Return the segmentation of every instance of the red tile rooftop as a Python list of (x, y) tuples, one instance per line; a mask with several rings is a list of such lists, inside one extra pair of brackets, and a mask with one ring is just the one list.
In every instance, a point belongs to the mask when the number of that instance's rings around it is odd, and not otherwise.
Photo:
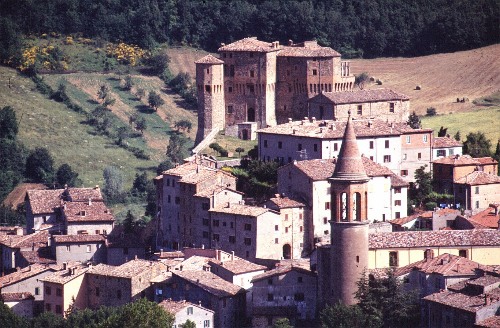
[(309, 41), (302, 43), (296, 44), (289, 46), (284, 46), (280, 52), (279, 51), (278, 57), (339, 57), (342, 55), (330, 47), (324, 47), (320, 46), (314, 41)]
[(197, 64), (223, 64), (224, 62), (210, 54), (206, 56), (194, 62)]
[(398, 248), (421, 247), (454, 246), (495, 246), (500, 247), (500, 230), (479, 229), (474, 230), (451, 230), (429, 231), (411, 231), (401, 232), (379, 233), (369, 234), (369, 249)]
[(58, 268), (58, 266), (52, 266), (40, 264), (36, 263), (38, 264), (33, 264), (27, 267), (11, 273), (7, 275), (0, 277), (0, 288), (11, 285), (39, 274), (48, 271), (56, 271)]
[(0, 295), (0, 299), (4, 302), (17, 302), (25, 300), (34, 300), (34, 296), (31, 293), (27, 292), (14, 292), (12, 293), (3, 293)]
[(409, 273), (414, 270), (416, 270), (428, 274), (439, 274), (445, 276), (468, 276), (475, 277), (477, 269), (484, 269), (487, 267), (463, 257), (458, 256), (445, 253), (430, 259), (426, 259), (395, 269), (395, 276), (400, 276)]
[(90, 201), (80, 201), (66, 202), (63, 207), (63, 214), (68, 222), (96, 222), (98, 221), (111, 222), (115, 220), (111, 212), (108, 208), (103, 201)]
[(49, 235), (48, 231), (40, 231), (32, 234), (26, 235), (0, 235), (0, 244), (13, 248), (25, 248), (42, 247), (47, 246)]
[(206, 198), (218, 194), (223, 191), (228, 191), (232, 193), (235, 193), (243, 195), (244, 193), (241, 192), (224, 186), (215, 185), (211, 185), (206, 188), (202, 190), (201, 190), (194, 195), (195, 197), (199, 197)]
[(70, 281), (86, 273), (89, 269), (89, 267), (81, 265), (75, 265), (77, 266), (70, 267), (66, 269), (55, 272), (39, 280), (46, 282), (61, 284), (65, 284)]
[(211, 312), (213, 313), (214, 311), (205, 308), (199, 305), (184, 300), (182, 301), (174, 301), (170, 299), (169, 299), (161, 301), (158, 305), (167, 311), (173, 314), (175, 314), (187, 307), (198, 307), (206, 311)]
[(279, 194), (275, 196), (277, 197), (270, 198), (269, 201), (273, 203), (276, 207), (280, 208), (292, 208), (305, 207), (305, 204), (297, 200), (286, 197), (280, 196)]
[[(473, 171), (465, 176), (457, 179), (454, 182), (458, 184), (475, 185), (498, 184), (500, 184), (500, 176), (483, 172), (484, 171)], [(498, 192), (500, 193), (500, 188), (499, 186)]]
[(240, 258), (235, 258), (234, 260), (220, 261), (214, 259), (210, 259), (209, 264), (213, 264), (222, 266), (225, 269), (236, 275), (246, 273), (264, 270), (268, 268), (267, 267), (260, 265), (254, 263)]
[(209, 212), (218, 213), (223, 213), (240, 215), (245, 216), (257, 217), (267, 212), (271, 211), (270, 209), (261, 207), (247, 205), (237, 204), (226, 204), (214, 208), (209, 210)]
[(99, 235), (98, 235), (76, 234), (78, 235), (54, 235), (53, 238), (56, 244), (61, 243), (77, 243), (96, 242), (105, 242), (106, 238), (104, 236), (100, 235)]
[(475, 324), (474, 327), (481, 328), (496, 328), (500, 327), (500, 317), (499, 315), (495, 315), (486, 319)]
[(498, 302), (500, 298), (500, 289), (496, 288), (495, 290), (489, 292), (487, 296), (483, 294), (479, 295), (472, 295), (464, 294), (460, 292), (448, 291), (444, 291), (437, 293), (432, 294), (423, 298), (423, 300), (431, 302), (439, 303), (447, 306), (459, 309), (474, 313), (480, 310), (484, 307), (488, 306), (485, 302), (485, 297), (490, 297), (491, 304)]
[[(495, 208), (491, 206), (486, 209), (468, 218), (469, 221), (473, 224), (478, 224), (485, 227), (493, 229), (498, 229), (499, 225), (500, 216), (497, 214), (495, 216)], [(497, 207), (496, 211), (500, 211)]]
[(464, 166), (479, 165), (492, 164), (499, 163), (490, 157), (474, 158), (469, 155), (451, 155), (449, 156), (440, 158), (433, 161), (433, 163), (457, 166)]
[(226, 297), (231, 297), (241, 293), (242, 294), (246, 293), (244, 289), (238, 286), (224, 280), (211, 272), (205, 271), (174, 271), (173, 275), (181, 278), (197, 286), (213, 295), (221, 298)]
[(113, 277), (124, 278), (132, 278), (144, 272), (152, 269), (155, 267), (166, 269), (166, 266), (159, 262), (154, 262), (140, 259), (136, 259), (125, 263), (119, 266), (114, 266), (103, 264), (99, 264), (90, 268), (88, 272), (90, 274), (94, 274)]
[(53, 213), (55, 209), (61, 207), (63, 201), (67, 201), (71, 202), (76, 201), (82, 201), (90, 199), (95, 200), (102, 200), (102, 195), (99, 188), (74, 188), (50, 190), (28, 190), (27, 195), (33, 214), (44, 214)]
[(298, 264), (288, 263), (290, 264), (283, 264), (279, 265), (274, 269), (265, 272), (256, 276), (252, 278), (252, 283), (265, 279), (275, 276), (284, 274), (288, 273), (292, 271), (296, 271), (302, 273), (310, 275), (316, 275), (316, 273), (312, 272), (309, 267), (304, 265)]
[(433, 148), (444, 148), (457, 147), (461, 147), (463, 146), (462, 142), (458, 141), (453, 138), (447, 137), (434, 137), (433, 140)]
[(344, 104), (359, 103), (376, 102), (396, 100), (409, 100), (409, 97), (405, 95), (386, 88), (382, 88), (378, 89), (370, 89), (360, 90), (345, 92), (323, 92), (322, 95), (333, 102), (335, 104)]
[(256, 37), (249, 37), (234, 42), (226, 45), (222, 45), (218, 50), (220, 52), (232, 51), (239, 52), (237, 51), (265, 52), (278, 51), (281, 46), (275, 47), (273, 43), (266, 42), (258, 40)]

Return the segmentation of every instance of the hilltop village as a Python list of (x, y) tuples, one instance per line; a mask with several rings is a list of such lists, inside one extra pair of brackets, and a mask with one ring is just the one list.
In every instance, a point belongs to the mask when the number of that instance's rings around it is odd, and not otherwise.
[[(196, 61), (199, 129), (193, 155), (155, 178), (157, 215), (143, 230), (135, 231), (118, 224), (103, 200), (100, 188), (29, 189), (26, 194), (26, 227), (0, 227), (0, 291), (3, 302), (20, 315), (30, 317), (49, 311), (64, 318), (73, 309), (119, 306), (143, 298), (156, 302), (175, 317), (175, 328), (189, 320), (199, 327), (271, 327), (283, 317), (298, 327), (317, 326), (320, 311), (339, 302), (349, 305), (355, 304), (359, 280), (364, 275), (373, 280), (392, 272), (408, 291), (415, 291), (420, 299), (421, 325), (427, 327), (498, 327), (500, 323), (500, 235), (499, 225), (500, 187), (497, 161), (490, 157), (475, 158), (462, 154), (462, 143), (448, 136), (435, 137), (433, 130), (409, 126), (410, 98), (396, 91), (384, 88), (365, 90), (356, 89), (348, 61), (342, 61), (339, 52), (311, 41), (283, 45), (247, 38), (219, 47), (219, 58), (209, 55)], [(280, 162), (276, 195), (257, 204), (237, 189), (237, 178), (222, 168), (223, 163), (196, 150), (205, 148), (221, 130), (243, 139), (257, 139), (259, 160)], [(442, 191), (454, 196), (431, 210), (408, 213), (409, 186), (416, 183), (415, 173), (423, 167)]]

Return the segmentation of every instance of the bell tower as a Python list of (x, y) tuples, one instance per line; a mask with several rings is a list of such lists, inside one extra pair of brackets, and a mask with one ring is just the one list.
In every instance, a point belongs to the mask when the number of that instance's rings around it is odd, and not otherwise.
[(340, 151), (333, 175), (329, 180), (331, 191), (331, 246), (330, 250), (331, 268), (331, 286), (332, 290), (330, 303), (333, 304), (339, 301), (349, 305), (357, 303), (354, 295), (357, 290), (357, 282), (364, 270), (368, 268), (368, 230), (369, 224), (367, 218), (367, 186), (369, 179), (364, 168), (358, 148), (352, 120), (349, 111), (349, 116), (346, 126)]
[(198, 129), (195, 144), (201, 142), (212, 130), (217, 129), (217, 131), (224, 129), (225, 125), (225, 111), (224, 88), (224, 80), (223, 61), (211, 55), (208, 55), (195, 62), (196, 66), (196, 79), (198, 106)]

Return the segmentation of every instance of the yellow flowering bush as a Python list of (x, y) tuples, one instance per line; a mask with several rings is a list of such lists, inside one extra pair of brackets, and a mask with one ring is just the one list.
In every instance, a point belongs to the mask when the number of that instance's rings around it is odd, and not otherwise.
[(21, 71), (26, 72), (31, 70), (35, 71), (39, 69), (50, 70), (68, 70), (68, 65), (63, 55), (62, 51), (58, 48), (50, 45), (44, 47), (36, 46), (31, 46), (23, 50), (19, 66), (17, 68)]
[(112, 57), (117, 59), (117, 61), (123, 64), (128, 64), (132, 66), (136, 65), (139, 59), (143, 58), (147, 54), (144, 50), (137, 46), (133, 45), (128, 45), (124, 43), (119, 43), (118, 45), (108, 44), (106, 51), (107, 56)]

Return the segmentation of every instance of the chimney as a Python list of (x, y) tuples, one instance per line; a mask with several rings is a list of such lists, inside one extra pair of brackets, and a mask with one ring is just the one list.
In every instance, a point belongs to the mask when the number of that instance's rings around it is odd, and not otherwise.
[(67, 270), (67, 267), (68, 263), (67, 262), (63, 262), (63, 270)]
[(163, 250), (164, 252), (163, 248), (161, 249), (160, 250), (160, 257), (163, 257)]
[(487, 306), (491, 304), (491, 299), (489, 294), (485, 294), (484, 296), (485, 300), (485, 305)]
[(134, 260), (137, 260), (138, 258), (136, 254), (134, 257)]
[(424, 253), (424, 257), (426, 261), (429, 261), (434, 258), (434, 251), (432, 249), (428, 248), (427, 248)]
[(288, 45), (291, 46), (293, 45), (293, 40), (289, 39), (288, 41)]
[(205, 245), (203, 243), (201, 246), (201, 249), (205, 249)]
[(100, 189), (99, 185), (97, 185), (93, 188), (96, 190), (100, 191)]
[(70, 273), (71, 275), (75, 275), (75, 272), (76, 268), (74, 267), (70, 269)]
[(316, 117), (312, 117), (311, 120), (312, 123), (315, 123), (316, 121)]
[(291, 123), (292, 122), (292, 118), (288, 118), (288, 123)]
[(92, 204), (92, 200), (89, 196), (88, 203), (88, 205), (91, 206)]
[(231, 261), (234, 261), (234, 251), (231, 251)]

